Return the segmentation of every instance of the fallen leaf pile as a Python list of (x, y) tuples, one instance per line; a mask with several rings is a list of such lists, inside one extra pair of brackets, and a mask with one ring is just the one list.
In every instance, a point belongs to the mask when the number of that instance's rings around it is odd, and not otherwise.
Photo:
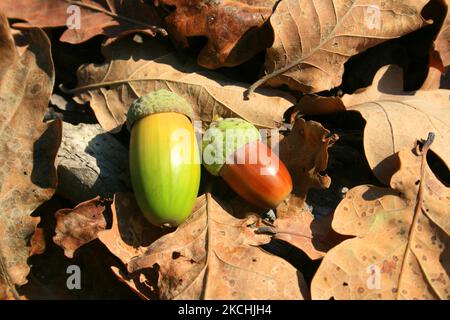
[[(0, 244), (0, 299), (21, 299), (138, 298), (147, 300), (258, 299), (306, 300), (311, 299), (450, 299), (450, 10), (448, 0), (329, 0), (311, 1), (289, 0), (188, 0), (78, 0), (3, 0), (0, 4)], [(102, 161), (91, 151), (102, 152), (103, 134), (128, 151), (130, 135), (125, 126), (127, 111), (134, 100), (158, 89), (165, 89), (185, 98), (193, 108), (196, 133), (200, 135), (217, 118), (239, 117), (270, 133), (267, 142), (285, 164), (292, 178), (293, 190), (278, 207), (266, 211), (249, 204), (228, 187), (221, 177), (214, 177), (202, 169), (198, 196), (190, 217), (178, 227), (156, 227), (141, 213), (132, 189), (97, 197), (78, 204), (69, 193), (80, 194), (75, 178), (82, 177), (84, 164)], [(60, 176), (56, 156), (64, 135), (62, 121), (73, 124), (95, 125), (103, 132), (86, 147), (74, 138), (62, 150), (80, 158), (80, 166)], [(68, 266), (80, 266), (86, 276), (79, 292), (67, 288)], [(101, 170), (95, 183), (102, 184), (110, 163), (86, 168), (91, 173)], [(59, 194), (61, 180), (71, 178), (72, 191)], [(89, 155), (92, 162), (81, 162), (84, 152)], [(77, 151), (71, 150), (71, 143), (77, 143)]]

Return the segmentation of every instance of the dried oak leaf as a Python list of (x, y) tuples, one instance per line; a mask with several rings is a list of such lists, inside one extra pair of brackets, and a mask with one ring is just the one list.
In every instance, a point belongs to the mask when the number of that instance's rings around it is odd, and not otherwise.
[[(435, 5), (430, 7), (431, 13), (428, 15), (435, 16), (436, 23), (442, 23), (442, 24), (431, 49), (429, 58), (430, 62), (427, 78), (421, 88), (426, 90), (443, 88), (450, 89), (450, 15), (449, 0), (440, 0), (431, 4)], [(441, 16), (445, 13), (445, 17)]]
[[(10, 18), (25, 20), (27, 22), (17, 22), (12, 25), (15, 27), (28, 27), (32, 26), (46, 28), (68, 26), (74, 26), (73, 28), (69, 28), (60, 36), (60, 41), (75, 44), (81, 43), (88, 40), (97, 35), (104, 35), (112, 40), (121, 36), (138, 31), (154, 36), (158, 31), (163, 32), (159, 26), (161, 23), (153, 5), (148, 4), (140, 0), (84, 0), (80, 1), (62, 0), (3, 0), (0, 4), (0, 11), (2, 11)], [(79, 12), (79, 21), (76, 20)], [(79, 22), (79, 27), (75, 24)]]
[(287, 167), (293, 179), (293, 191), (289, 198), (276, 208), (276, 219), (273, 226), (262, 226), (258, 232), (269, 234), (275, 239), (283, 240), (297, 247), (303, 251), (312, 259), (321, 258), (325, 252), (342, 240), (330, 229), (330, 221), (325, 218), (315, 218), (304, 206), (307, 193), (311, 187), (327, 189), (331, 183), (331, 179), (327, 174), (323, 174), (328, 165), (328, 150), (338, 139), (337, 134), (332, 134), (318, 122), (312, 121), (306, 121), (302, 118), (298, 118), (289, 134), (280, 141), (279, 146), (280, 158)]
[(47, 200), (54, 194), (57, 181), (55, 165), (55, 158), (61, 139), (61, 122), (44, 123), (43, 119), (46, 112), (54, 81), (54, 69), (50, 49), (50, 41), (42, 30), (32, 29), (23, 32), (23, 39), (27, 47), (22, 55), (18, 54), (6, 17), (0, 13), (0, 156), (0, 243), (0, 298), (7, 295), (18, 298), (14, 285), (26, 284), (30, 266), (26, 263), (30, 253), (30, 243), (40, 218), (29, 216), (38, 206)]
[(427, 0), (412, 0), (402, 1), (388, 0), (364, 1), (330, 0), (316, 1), (284, 0), (279, 3), (270, 19), (271, 24), (274, 30), (275, 39), (271, 48), (267, 49), (266, 62), (266, 75), (251, 86), (247, 94), (251, 93), (254, 89), (266, 82), (271, 86), (287, 85), (292, 89), (307, 93), (324, 91), (340, 85), (344, 68), (344, 64), (350, 57), (362, 52), (382, 42), (404, 35), (420, 28), (426, 24), (420, 13)]
[(224, 117), (241, 117), (261, 127), (275, 127), (281, 123), (283, 114), (293, 103), (293, 97), (280, 91), (272, 90), (262, 90), (250, 101), (245, 101), (242, 96), (246, 86), (242, 84), (237, 84), (228, 80), (217, 73), (203, 70), (191, 63), (181, 63), (174, 52), (154, 39), (144, 38), (142, 43), (138, 43), (129, 38), (108, 46), (105, 50), (106, 62), (100, 65), (92, 64), (82, 66), (78, 72), (78, 87), (68, 91), (76, 95), (75, 100), (81, 104), (89, 102), (103, 128), (108, 131), (118, 131), (126, 119), (126, 112), (134, 99), (151, 91), (164, 88), (182, 96), (193, 106), (197, 121), (201, 120), (205, 126), (217, 115)]
[(428, 131), (435, 132), (436, 136), (431, 149), (445, 164), (450, 171), (450, 150), (447, 145), (450, 139), (450, 90), (439, 90), (435, 91), (424, 91), (417, 95), (408, 98), (398, 99), (386, 97), (379, 101), (369, 102), (350, 108), (361, 113), (366, 122), (364, 133), (364, 148), (366, 157), (371, 168), (376, 177), (385, 184), (389, 184), (389, 179), (399, 166), (393, 157), (395, 153), (405, 148), (413, 148), (417, 141), (426, 139)]
[(157, 3), (175, 7), (174, 11), (165, 18), (166, 27), (170, 35), (180, 47), (189, 47), (188, 37), (197, 37), (202, 36), (207, 38), (207, 42), (198, 55), (198, 62), (201, 66), (212, 69), (223, 67), (232, 67), (240, 64), (271, 45), (272, 37), (269, 28), (260, 28), (270, 16), (276, 1), (272, 0), (227, 0), (219, 1), (197, 0), (159, 0)]
[(441, 89), (437, 90), (422, 90), (414, 92), (404, 92), (402, 86), (403, 73), (401, 68), (391, 64), (382, 68), (378, 71), (371, 86), (358, 90), (354, 95), (345, 95), (341, 98), (335, 97), (326, 97), (310, 96), (300, 101), (300, 112), (311, 111), (316, 107), (334, 111), (343, 110), (360, 112), (366, 123), (364, 134), (364, 147), (366, 158), (375, 175), (381, 182), (388, 184), (391, 176), (398, 169), (398, 164), (392, 156), (397, 152), (405, 148), (413, 148), (418, 140), (425, 139), (430, 131), (436, 134), (431, 150), (443, 160), (450, 169), (450, 150), (447, 145), (450, 140), (450, 90)]
[[(124, 281), (148, 298), (149, 292), (155, 289), (160, 299), (301, 299), (309, 296), (302, 274), (284, 260), (262, 250), (258, 245), (267, 243), (270, 239), (267, 235), (256, 235), (250, 225), (259, 221), (255, 215), (242, 219), (237, 219), (231, 215), (208, 194), (199, 197), (191, 216), (174, 231), (148, 243), (136, 237), (134, 233), (135, 227), (119, 231), (105, 231), (100, 234), (100, 238), (106, 246), (126, 263), (130, 273)], [(125, 231), (129, 233), (129, 240), (121, 238)], [(141, 217), (140, 213), (135, 206), (135, 217)], [(142, 234), (153, 235), (154, 231), (149, 231)], [(108, 240), (104, 241), (103, 236), (108, 233)], [(122, 211), (117, 211), (118, 220)], [(150, 288), (151, 283), (154, 288)]]
[(434, 45), (435, 50), (438, 52), (444, 68), (450, 66), (450, 8), (448, 0), (445, 0), (445, 4), (447, 8), (447, 13), (443, 23), (439, 32), (435, 40)]
[(344, 240), (348, 238), (337, 233), (331, 228), (332, 214), (325, 216), (315, 216), (308, 210), (303, 207), (299, 207), (292, 198), (286, 203), (284, 203), (279, 206), (276, 213), (277, 217), (273, 225), (263, 225), (258, 229), (258, 233), (271, 234), (272, 238), (284, 241), (298, 248), (307, 254), (310, 259), (314, 260), (322, 258), (326, 252)]
[(106, 229), (110, 218), (108, 214), (109, 205), (108, 201), (103, 200), (98, 196), (95, 198), (81, 203), (72, 209), (60, 209), (55, 214), (56, 222), (55, 235), (53, 238), (54, 243), (64, 249), (65, 256), (69, 258), (73, 258), (74, 252), (80, 247), (97, 238), (98, 231), (99, 232)]
[(45, 233), (43, 228), (36, 228), (30, 242), (31, 246), (30, 247), (30, 256), (43, 254), (45, 252), (46, 246), (45, 237)]
[[(132, 193), (116, 193), (111, 207), (112, 213), (112, 228), (99, 232), (98, 235), (99, 240), (107, 247), (110, 252), (120, 259), (123, 264), (127, 265), (132, 258), (136, 256), (143, 255), (149, 245), (164, 235), (173, 230), (160, 228), (149, 223), (142, 214)], [(118, 280), (128, 285), (130, 289), (143, 299), (158, 299), (157, 286), (157, 275), (153, 272), (148, 272), (145, 270), (139, 273), (129, 274), (113, 266), (111, 270)]]
[(158, 276), (156, 272), (146, 272), (144, 271), (140, 273), (129, 274), (126, 272), (124, 272), (117, 267), (112, 265), (111, 269), (112, 273), (116, 276), (117, 280), (127, 285), (129, 289), (133, 292), (143, 300), (159, 300), (157, 285), (156, 286)]
[(337, 134), (330, 134), (330, 131), (323, 127), (320, 123), (313, 121), (309, 121), (299, 118), (295, 123), (291, 132), (284, 138), (280, 142), (279, 148), (281, 159), (287, 167), (293, 179), (293, 194), (295, 197), (296, 206), (302, 207), (308, 191), (311, 187), (318, 188), (328, 188), (331, 183), (331, 179), (327, 174), (323, 174), (327, 167), (328, 163), (328, 148), (332, 146), (338, 139)]
[(132, 193), (116, 193), (111, 207), (112, 213), (112, 228), (99, 232), (98, 235), (99, 240), (116, 256), (126, 265), (133, 257), (144, 254), (148, 246), (163, 235), (168, 232), (168, 229), (159, 228), (149, 223), (142, 214)]
[(450, 188), (444, 186), (424, 163), (424, 171), (421, 170), (421, 155), (416, 151), (403, 150), (398, 153), (400, 168), (391, 179), (391, 188), (384, 188), (368, 185), (362, 185), (351, 189), (336, 209), (332, 226), (337, 232), (357, 237), (343, 242), (329, 251), (326, 255), (313, 279), (311, 288), (313, 299), (387, 299), (450, 299), (449, 285), (450, 263), (449, 247), (450, 243)]
[(380, 100), (385, 95), (400, 95), (407, 94), (403, 89), (403, 72), (402, 68), (396, 65), (386, 65), (378, 70), (374, 77), (371, 85), (365, 88), (361, 88), (352, 94), (345, 94), (341, 97), (334, 96), (330, 97), (325, 97), (313, 94), (304, 95), (298, 102), (296, 106), (297, 109), (300, 113), (310, 115), (322, 115), (349, 110), (353, 106), (367, 102)]
[(438, 52), (434, 50), (430, 50), (429, 57), (429, 66), (428, 73), (426, 78), (421, 86), (420, 90), (450, 89), (450, 65), (444, 67), (442, 63), (441, 57), (440, 57)]

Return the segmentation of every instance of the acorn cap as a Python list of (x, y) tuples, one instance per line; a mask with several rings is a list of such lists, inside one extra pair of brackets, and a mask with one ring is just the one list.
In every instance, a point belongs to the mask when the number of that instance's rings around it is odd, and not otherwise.
[(164, 89), (160, 89), (160, 90), (149, 93), (135, 100), (130, 107), (127, 114), (127, 127), (130, 132), (134, 123), (138, 120), (146, 116), (157, 113), (170, 112), (175, 112), (183, 114), (190, 118), (192, 120), (194, 117), (194, 113), (192, 107), (185, 99), (174, 93)]
[(208, 171), (213, 175), (218, 176), (221, 169), (228, 159), (241, 147), (256, 140), (261, 140), (260, 134), (257, 128), (252, 124), (240, 118), (228, 118), (224, 119), (220, 118), (216, 121), (212, 122), (203, 137), (202, 143), (203, 155), (203, 164)]

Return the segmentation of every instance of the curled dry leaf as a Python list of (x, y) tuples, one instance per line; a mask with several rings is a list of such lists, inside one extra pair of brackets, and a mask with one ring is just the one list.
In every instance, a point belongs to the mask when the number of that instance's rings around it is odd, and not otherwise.
[(272, 226), (262, 226), (257, 232), (271, 235), (275, 239), (282, 240), (291, 244), (302, 250), (312, 259), (319, 259), (332, 247), (344, 239), (331, 230), (329, 217), (314, 218), (311, 212), (304, 206), (307, 193), (311, 187), (327, 189), (330, 185), (332, 180), (328, 175), (323, 173), (328, 167), (328, 150), (338, 139), (337, 134), (332, 134), (319, 123), (314, 121), (309, 121), (299, 118), (295, 123), (289, 135), (282, 139), (279, 144), (280, 157), (287, 167), (292, 177), (294, 187), (291, 196), (277, 207), (276, 212), (277, 218)]
[(249, 92), (266, 82), (272, 86), (288, 85), (291, 89), (309, 93), (324, 91), (340, 85), (344, 68), (344, 64), (350, 57), (362, 52), (369, 48), (387, 40), (399, 37), (422, 27), (425, 23), (420, 13), (427, 0), (410, 0), (406, 1), (380, 0), (370, 2), (355, 0), (351, 1), (341, 0), (308, 1), (294, 0), (284, 0), (279, 3), (270, 19), (271, 24), (274, 30), (275, 39), (272, 47), (267, 50), (266, 61), (266, 75), (250, 87)]
[(421, 90), (449, 89), (450, 89), (450, 66), (444, 67), (442, 63), (441, 57), (440, 57), (438, 52), (432, 49), (429, 55), (429, 67), (427, 76), (425, 80), (420, 89)]
[(441, 64), (444, 68), (448, 68), (450, 65), (450, 8), (448, 0), (442, 0), (441, 2), (445, 3), (447, 10), (446, 16), (444, 20), (440, 30), (435, 40), (434, 44), (434, 48), (437, 52), (439, 56)]
[(244, 101), (242, 95), (246, 85), (233, 83), (216, 73), (199, 69), (195, 64), (181, 63), (174, 52), (153, 39), (145, 38), (143, 43), (137, 43), (128, 38), (105, 48), (105, 54), (108, 60), (102, 65), (91, 64), (81, 67), (78, 72), (78, 87), (69, 91), (76, 95), (76, 101), (80, 103), (89, 102), (99, 122), (106, 131), (118, 131), (126, 119), (126, 113), (133, 100), (153, 90), (164, 89), (174, 92), (185, 98), (194, 108), (196, 120), (201, 120), (205, 126), (217, 115), (223, 117), (241, 117), (261, 127), (275, 127), (281, 123), (283, 114), (293, 103), (293, 97), (280, 91), (268, 90), (263, 90), (256, 94), (252, 101)]
[(427, 77), (421, 87), (421, 90), (446, 89), (450, 89), (450, 19), (449, 0), (438, 0), (429, 3), (425, 8), (423, 13), (424, 17), (429, 17), (433, 19), (433, 25), (439, 27), (438, 33), (437, 33), (432, 46), (429, 51), (429, 65)]
[(153, 242), (170, 230), (154, 226), (147, 221), (141, 212), (132, 193), (116, 193), (111, 207), (112, 213), (112, 228), (98, 233), (99, 240), (116, 256), (117, 256), (126, 266), (133, 257), (141, 255), (145, 253), (147, 247)]
[(327, 174), (323, 174), (327, 167), (328, 163), (328, 148), (332, 146), (338, 139), (338, 134), (332, 134), (319, 123), (314, 121), (309, 121), (299, 118), (295, 123), (292, 130), (288, 136), (281, 140), (279, 147), (280, 153), (280, 158), (286, 165), (293, 179), (293, 194), (295, 197), (296, 206), (302, 207), (308, 191), (311, 187), (320, 188), (328, 188), (331, 183), (331, 179)]
[(324, 97), (312, 96), (302, 99), (299, 104), (301, 112), (314, 113), (315, 106), (325, 113), (341, 110), (356, 111), (360, 113), (366, 121), (364, 132), (364, 147), (366, 158), (375, 175), (381, 182), (388, 184), (391, 176), (398, 169), (398, 164), (393, 156), (397, 152), (405, 148), (413, 148), (418, 140), (426, 139), (428, 132), (435, 132), (436, 136), (431, 150), (439, 156), (450, 169), (450, 150), (447, 145), (450, 140), (450, 90), (445, 89), (410, 92), (404, 92), (402, 86), (403, 73), (401, 67), (390, 65), (382, 68), (378, 71), (371, 86), (360, 90), (352, 95), (345, 95), (341, 98), (335, 97), (328, 98)]
[(398, 153), (400, 168), (391, 179), (391, 189), (365, 185), (352, 188), (336, 210), (332, 226), (339, 233), (356, 236), (356, 238), (344, 241), (327, 253), (312, 281), (312, 298), (317, 299), (388, 299), (450, 299), (448, 290), (450, 281), (449, 276), (450, 257), (449, 253), (450, 237), (450, 188), (444, 186), (426, 165), (421, 169), (423, 157), (416, 151), (404, 150)]
[(157, 2), (163, 5), (174, 6), (175, 10), (165, 18), (168, 32), (178, 45), (185, 47), (189, 47), (188, 37), (204, 36), (209, 40), (198, 55), (198, 62), (201, 66), (212, 69), (226, 66), (229, 67), (238, 65), (249, 59), (255, 54), (270, 46), (272, 39), (270, 32), (267, 28), (260, 28), (272, 13), (276, 0), (236, 0), (213, 1), (197, 0), (161, 0)]
[(430, 59), (431, 61), (428, 75), (426, 80), (422, 87), (424, 89), (436, 89), (441, 88), (450, 89), (450, 8), (448, 0), (442, 0), (437, 3), (442, 4), (447, 9), (446, 16), (439, 32), (434, 42), (434, 47), (430, 54)]
[(271, 234), (272, 238), (284, 241), (298, 248), (307, 254), (311, 260), (321, 259), (330, 249), (347, 238), (334, 232), (331, 227), (331, 223), (333, 215), (321, 216), (314, 217), (314, 215), (303, 207), (301, 209), (291, 198), (288, 202), (280, 205), (277, 209), (277, 218), (272, 225), (264, 225), (259, 228), (257, 232), (267, 234)]
[[(284, 260), (262, 250), (257, 246), (266, 243), (271, 239), (266, 235), (257, 235), (251, 226), (260, 219), (254, 215), (243, 219), (238, 219), (229, 214), (211, 195), (207, 194), (199, 197), (195, 208), (190, 218), (173, 232), (163, 236), (146, 248), (146, 252), (132, 259), (128, 264), (128, 270), (131, 274), (149, 271), (158, 272), (157, 285), (159, 298), (164, 299), (302, 299), (308, 297), (307, 288), (301, 273)], [(147, 278), (147, 282), (153, 281)]]
[(138, 31), (154, 36), (158, 32), (165, 32), (158, 26), (162, 24), (153, 6), (141, 0), (120, 0), (110, 1), (88, 0), (75, 1), (69, 0), (5, 0), (0, 2), (0, 11), (2, 11), (10, 18), (25, 20), (26, 22), (17, 22), (12, 26), (19, 27), (27, 27), (32, 26), (44, 28), (51, 27), (76, 26), (73, 28), (68, 28), (62, 35), (59, 41), (75, 44), (81, 43), (88, 40), (97, 35), (104, 35), (111, 39)]
[(53, 238), (54, 243), (64, 249), (65, 256), (69, 258), (73, 258), (74, 252), (83, 245), (97, 238), (98, 231), (106, 230), (109, 218), (108, 213), (109, 205), (108, 201), (101, 200), (99, 196), (93, 199), (83, 202), (78, 205), (73, 209), (62, 209), (57, 211), (55, 215), (56, 221), (55, 235)]
[[(142, 255), (146, 252), (146, 248), (155, 241), (172, 230), (157, 227), (149, 223), (142, 214), (132, 193), (116, 193), (111, 207), (112, 211), (112, 228), (98, 233), (98, 238), (108, 249), (113, 254), (126, 266), (132, 258)], [(116, 276), (118, 280), (128, 285), (130, 289), (143, 299), (158, 299), (157, 277), (157, 273), (146, 270), (132, 274), (129, 274), (116, 267), (111, 267), (112, 272)]]
[(23, 39), (27, 46), (22, 55), (18, 54), (5, 16), (0, 14), (0, 150), (1, 157), (0, 162), (0, 243), (0, 299), (4, 292), (12, 292), (12, 297), (19, 298), (14, 286), (26, 284), (29, 267), (27, 262), (30, 252), (30, 242), (40, 218), (29, 216), (39, 205), (50, 198), (55, 191), (56, 183), (55, 157), (61, 140), (61, 122), (43, 123), (43, 118), (47, 108), (54, 81), (54, 70), (51, 57), (49, 40), (43, 31), (34, 28), (23, 32)]
[(45, 233), (43, 228), (36, 228), (30, 242), (31, 246), (30, 251), (30, 256), (37, 255), (39, 255), (45, 252), (46, 246), (45, 237)]

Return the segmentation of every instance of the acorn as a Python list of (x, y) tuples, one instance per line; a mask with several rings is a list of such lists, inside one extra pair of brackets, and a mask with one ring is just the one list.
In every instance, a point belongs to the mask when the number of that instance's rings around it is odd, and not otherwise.
[(174, 93), (164, 90), (158, 90), (141, 97), (134, 101), (129, 109), (127, 116), (127, 127), (131, 133), (129, 151), (129, 162), (132, 187), (139, 207), (147, 219), (154, 225), (175, 227), (185, 221), (190, 214), (195, 203), (200, 183), (200, 160), (199, 149), (191, 119), (193, 119), (193, 109), (186, 100)]
[(203, 165), (212, 175), (221, 176), (232, 189), (245, 200), (257, 207), (264, 209), (276, 208), (292, 192), (292, 179), (286, 167), (276, 154), (261, 140), (261, 136), (257, 128), (249, 122), (239, 118), (228, 118), (212, 122), (203, 137), (202, 145), (203, 153)]

